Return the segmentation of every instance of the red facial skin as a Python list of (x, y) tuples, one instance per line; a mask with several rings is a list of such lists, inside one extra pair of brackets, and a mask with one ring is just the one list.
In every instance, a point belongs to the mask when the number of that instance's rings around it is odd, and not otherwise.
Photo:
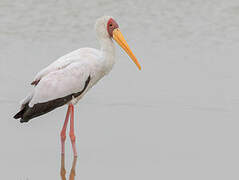
[(114, 29), (119, 28), (118, 24), (116, 22), (113, 18), (110, 18), (107, 24), (107, 30), (109, 34), (109, 35), (112, 39), (113, 36), (113, 33)]

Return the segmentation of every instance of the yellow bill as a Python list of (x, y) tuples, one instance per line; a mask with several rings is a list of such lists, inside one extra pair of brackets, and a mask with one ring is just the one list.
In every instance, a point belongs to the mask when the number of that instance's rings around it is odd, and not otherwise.
[(132, 52), (122, 34), (119, 29), (120, 28), (118, 28), (114, 30), (113, 33), (113, 38), (124, 50), (129, 56), (137, 66), (139, 69), (140, 71), (141, 69), (141, 67), (137, 59), (133, 53)]

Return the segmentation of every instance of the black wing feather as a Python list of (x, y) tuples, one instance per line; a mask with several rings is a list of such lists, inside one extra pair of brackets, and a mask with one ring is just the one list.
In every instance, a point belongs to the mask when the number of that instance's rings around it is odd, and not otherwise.
[(68, 95), (64, 97), (56, 99), (46, 102), (42, 103), (38, 103), (33, 106), (34, 107), (29, 107), (29, 102), (24, 105), (24, 108), (15, 115), (14, 118), (17, 119), (21, 118), (20, 121), (21, 123), (26, 122), (27, 122), (31, 119), (42, 115), (47, 113), (57, 108), (66, 104), (72, 100), (72, 98), (75, 98), (79, 96), (84, 92), (88, 85), (90, 81), (90, 76), (89, 76), (85, 83), (85, 85), (82, 91)]

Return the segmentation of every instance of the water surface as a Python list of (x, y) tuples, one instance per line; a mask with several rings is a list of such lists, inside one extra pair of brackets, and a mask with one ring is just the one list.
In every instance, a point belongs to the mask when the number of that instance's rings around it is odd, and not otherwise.
[[(235, 0), (209, 0), (205, 1), (183, 0), (157, 1), (149, 0), (117, 1), (103, 0), (97, 1), (41, 0), (37, 1), (29, 0), (0, 0), (0, 78), (1, 86), (0, 90), (1, 134), (0, 162), (1, 179), (21, 180), (60, 179), (61, 158), (60, 151), (60, 130), (64, 120), (66, 107), (60, 108), (53, 112), (33, 120), (27, 124), (21, 124), (12, 118), (18, 107), (18, 103), (31, 89), (30, 84), (36, 72), (64, 54), (81, 47), (85, 46), (98, 48), (93, 27), (96, 18), (105, 14), (114, 16), (132, 49), (137, 56), (143, 68), (141, 73), (118, 46), (117, 62), (111, 74), (97, 84), (82, 100), (76, 109), (76, 131), (77, 147), (80, 157), (77, 161), (76, 172), (76, 179), (113, 179), (117, 180), (128, 179), (161, 179), (168, 180), (181, 179), (185, 180), (218, 179), (238, 179), (239, 159), (238, 132), (239, 104), (238, 66), (239, 32), (239, 2)], [(66, 168), (69, 175), (73, 159), (69, 137), (66, 146)]]

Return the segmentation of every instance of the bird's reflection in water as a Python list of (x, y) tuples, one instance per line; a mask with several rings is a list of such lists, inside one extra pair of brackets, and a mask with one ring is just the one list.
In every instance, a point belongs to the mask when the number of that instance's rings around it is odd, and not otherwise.
[[(63, 153), (61, 156), (61, 168), (60, 172), (61, 178), (62, 180), (66, 180), (66, 176), (65, 161), (65, 156)], [(77, 156), (74, 156), (74, 158), (71, 169), (69, 177), (69, 180), (74, 180), (75, 178), (75, 169), (77, 160)]]

